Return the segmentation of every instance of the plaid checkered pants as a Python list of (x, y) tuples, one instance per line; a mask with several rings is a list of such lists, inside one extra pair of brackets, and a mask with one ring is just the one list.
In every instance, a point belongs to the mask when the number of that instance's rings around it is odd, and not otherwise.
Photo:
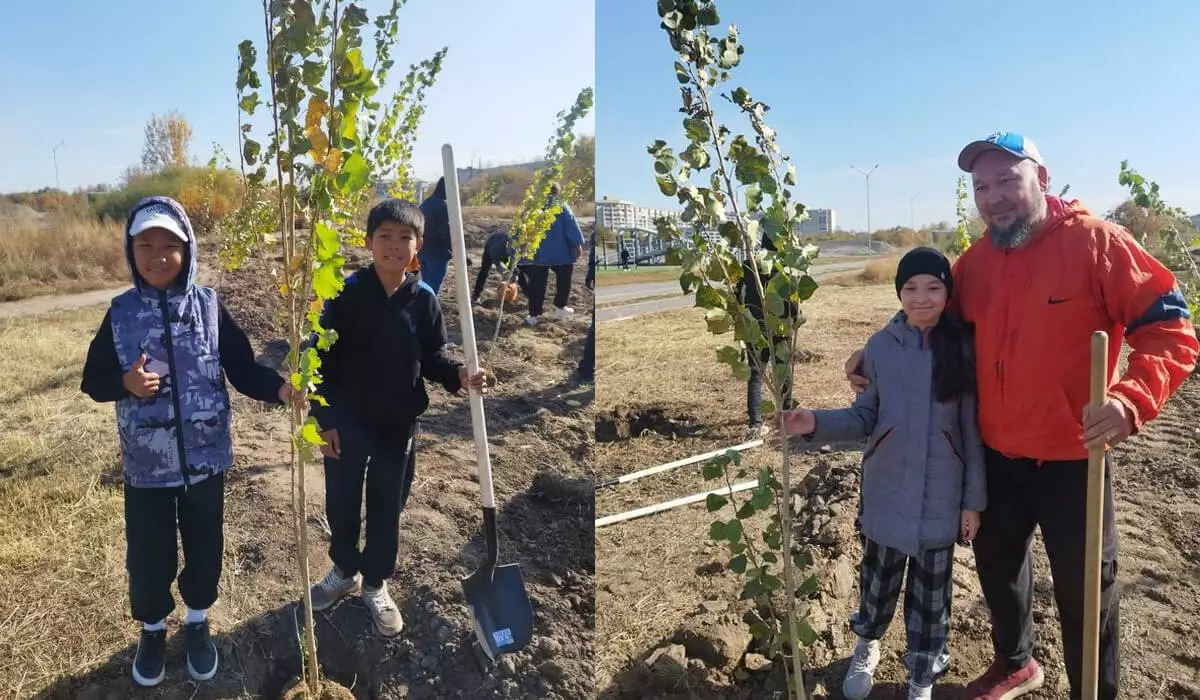
[(929, 686), (949, 666), (948, 638), (952, 588), (953, 546), (922, 551), (919, 557), (909, 557), (897, 550), (881, 545), (863, 537), (863, 554), (860, 570), (860, 602), (858, 610), (850, 616), (850, 627), (856, 635), (869, 640), (881, 639), (893, 617), (907, 568), (904, 605), (908, 652), (906, 662), (911, 674), (911, 680), (918, 685)]

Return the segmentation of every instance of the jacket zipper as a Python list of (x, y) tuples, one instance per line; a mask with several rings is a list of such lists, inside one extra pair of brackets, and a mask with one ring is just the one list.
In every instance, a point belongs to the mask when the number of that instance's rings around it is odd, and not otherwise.
[(186, 471), (186, 455), (183, 436), (183, 427), (181, 409), (174, 351), (174, 341), (172, 336), (169, 309), (167, 302), (166, 292), (160, 291), (159, 296), (166, 340), (169, 370), (172, 383), (171, 388), (174, 411), (174, 420), (177, 433), (177, 445), (180, 464), (180, 471), (185, 492), (189, 486)]

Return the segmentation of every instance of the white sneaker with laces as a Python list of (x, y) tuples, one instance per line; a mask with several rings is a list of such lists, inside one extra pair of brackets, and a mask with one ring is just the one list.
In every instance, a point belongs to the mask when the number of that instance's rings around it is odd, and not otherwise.
[(850, 700), (866, 700), (873, 687), (873, 676), (880, 660), (880, 644), (878, 640), (867, 640), (860, 637), (843, 683), (843, 694)]
[(569, 316), (575, 313), (575, 310), (571, 307), (565, 306), (563, 307), (555, 307), (554, 315), (558, 317), (562, 317)]
[(345, 579), (341, 576), (336, 566), (333, 566), (323, 579), (311, 587), (310, 594), (314, 611), (321, 611), (329, 608), (341, 598), (356, 591), (360, 584), (361, 578), (359, 574)]
[(362, 592), (362, 598), (371, 613), (377, 629), (382, 636), (393, 637), (399, 634), (403, 628), (403, 620), (398, 608), (388, 592), (386, 581), (379, 589), (371, 589), (364, 586)]
[(910, 682), (908, 694), (908, 700), (932, 700), (932, 686), (924, 687)]

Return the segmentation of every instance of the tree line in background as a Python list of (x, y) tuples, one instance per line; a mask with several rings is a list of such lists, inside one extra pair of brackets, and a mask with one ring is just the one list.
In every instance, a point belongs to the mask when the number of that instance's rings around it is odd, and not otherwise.
[[(143, 196), (166, 195), (177, 199), (189, 213), (196, 228), (202, 235), (211, 232), (218, 223), (237, 210), (244, 197), (242, 177), (218, 149), (206, 165), (197, 165), (191, 155), (193, 131), (187, 119), (176, 111), (162, 116), (153, 115), (146, 124), (141, 163), (126, 168), (117, 185), (107, 183), (78, 188), (68, 192), (49, 187), (33, 191), (0, 194), (0, 202), (27, 207), (37, 212), (59, 214), (79, 218), (123, 221), (130, 208)], [(462, 187), (466, 204), (514, 207), (520, 204), (534, 177), (533, 169), (511, 167), (474, 178)], [(595, 138), (588, 134), (579, 138), (572, 156), (564, 167), (564, 180), (580, 183), (578, 201), (570, 202), (574, 206), (590, 206), (594, 190)]]

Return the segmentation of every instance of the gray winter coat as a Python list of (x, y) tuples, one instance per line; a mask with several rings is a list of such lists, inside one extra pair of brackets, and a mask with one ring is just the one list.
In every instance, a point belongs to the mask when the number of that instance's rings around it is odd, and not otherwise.
[[(921, 550), (951, 546), (957, 540), (962, 510), (983, 511), (987, 505), (983, 445), (977, 428), (975, 395), (967, 395), (950, 403), (939, 403), (932, 395), (933, 356), (920, 331), (908, 325), (902, 311), (867, 341), (863, 358), (863, 375), (871, 382), (850, 408), (816, 411), (816, 429), (810, 439), (824, 441), (868, 439), (862, 462), (861, 527), (866, 538), (915, 557)], [(969, 363), (973, 367), (973, 352), (969, 349)]]

